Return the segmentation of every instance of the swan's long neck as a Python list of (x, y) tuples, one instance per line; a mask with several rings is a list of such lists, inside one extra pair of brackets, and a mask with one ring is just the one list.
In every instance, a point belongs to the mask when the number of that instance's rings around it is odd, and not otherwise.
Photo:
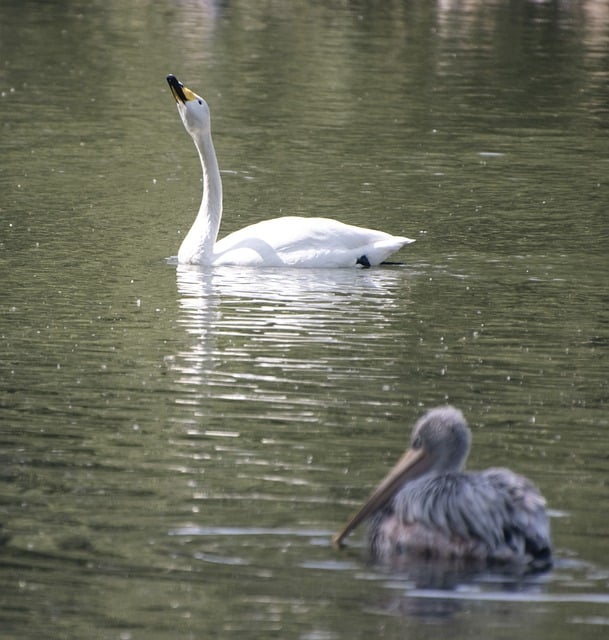
[(203, 193), (200, 208), (195, 221), (181, 244), (178, 254), (178, 262), (187, 263), (210, 264), (213, 259), (213, 250), (217, 237), (220, 225), (222, 213), (222, 184), (217, 160), (210, 132), (208, 131), (192, 137), (199, 153), (203, 176)]

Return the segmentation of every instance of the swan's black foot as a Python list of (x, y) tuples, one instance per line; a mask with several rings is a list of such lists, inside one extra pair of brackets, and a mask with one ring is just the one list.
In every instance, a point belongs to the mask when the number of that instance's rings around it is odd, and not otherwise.
[(371, 265), (366, 255), (361, 255), (356, 261), (356, 265), (360, 265), (365, 268), (369, 268), (372, 266)]

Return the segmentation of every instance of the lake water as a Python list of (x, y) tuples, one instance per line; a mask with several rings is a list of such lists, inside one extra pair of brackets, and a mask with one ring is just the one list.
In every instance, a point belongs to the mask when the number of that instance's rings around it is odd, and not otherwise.
[[(602, 638), (609, 628), (609, 384), (608, 193), (609, 159), (609, 7), (603, 0), (575, 2), (223, 2), (41, 2), (5, 0), (0, 7), (0, 612), (2, 639), (293, 638), (311, 640), (346, 638)], [(412, 423), (427, 409), (449, 401), (467, 415), (475, 438), (469, 468), (505, 465), (532, 478), (549, 500), (556, 559), (554, 570), (541, 576), (455, 575), (427, 566), (396, 574), (368, 563), (362, 527), (338, 553), (329, 539), (406, 447)], [(416, 238), (392, 266), (368, 270), (180, 269), (170, 262), (198, 207), (201, 187), (198, 161), (164, 79), (171, 71), (209, 101), (225, 193), (223, 234), (255, 221), (284, 214), (323, 215)]]

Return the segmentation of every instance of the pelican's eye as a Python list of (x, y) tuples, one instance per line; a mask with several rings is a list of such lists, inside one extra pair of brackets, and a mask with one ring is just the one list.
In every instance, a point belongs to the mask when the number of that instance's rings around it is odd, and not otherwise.
[(422, 446), (422, 440), (421, 436), (416, 436), (413, 440), (411, 445), (413, 449), (420, 449)]

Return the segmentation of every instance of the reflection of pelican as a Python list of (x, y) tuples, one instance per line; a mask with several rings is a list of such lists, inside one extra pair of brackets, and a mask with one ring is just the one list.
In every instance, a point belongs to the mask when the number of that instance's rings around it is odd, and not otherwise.
[(403, 246), (414, 241), (405, 237), (393, 236), (384, 232), (348, 225), (326, 218), (281, 217), (248, 226), (216, 242), (222, 214), (222, 184), (216, 156), (211, 137), (209, 108), (205, 101), (178, 81), (175, 76), (169, 74), (167, 78), (185, 128), (191, 136), (199, 153), (203, 172), (203, 196), (199, 212), (193, 225), (181, 244), (178, 254), (178, 262), (204, 265), (275, 266), (304, 267), (368, 267), (379, 264)]
[(545, 500), (528, 480), (506, 469), (490, 469), (480, 472), (461, 471), (470, 449), (470, 432), (461, 412), (451, 406), (430, 409), (414, 426), (411, 447), (382, 481), (363, 506), (334, 538), (336, 546), (365, 518), (372, 516), (369, 538), (372, 554), (376, 559), (395, 564), (401, 556), (409, 555), (428, 558), (528, 564), (540, 568), (550, 565), (551, 555), (548, 519), (545, 510)]

